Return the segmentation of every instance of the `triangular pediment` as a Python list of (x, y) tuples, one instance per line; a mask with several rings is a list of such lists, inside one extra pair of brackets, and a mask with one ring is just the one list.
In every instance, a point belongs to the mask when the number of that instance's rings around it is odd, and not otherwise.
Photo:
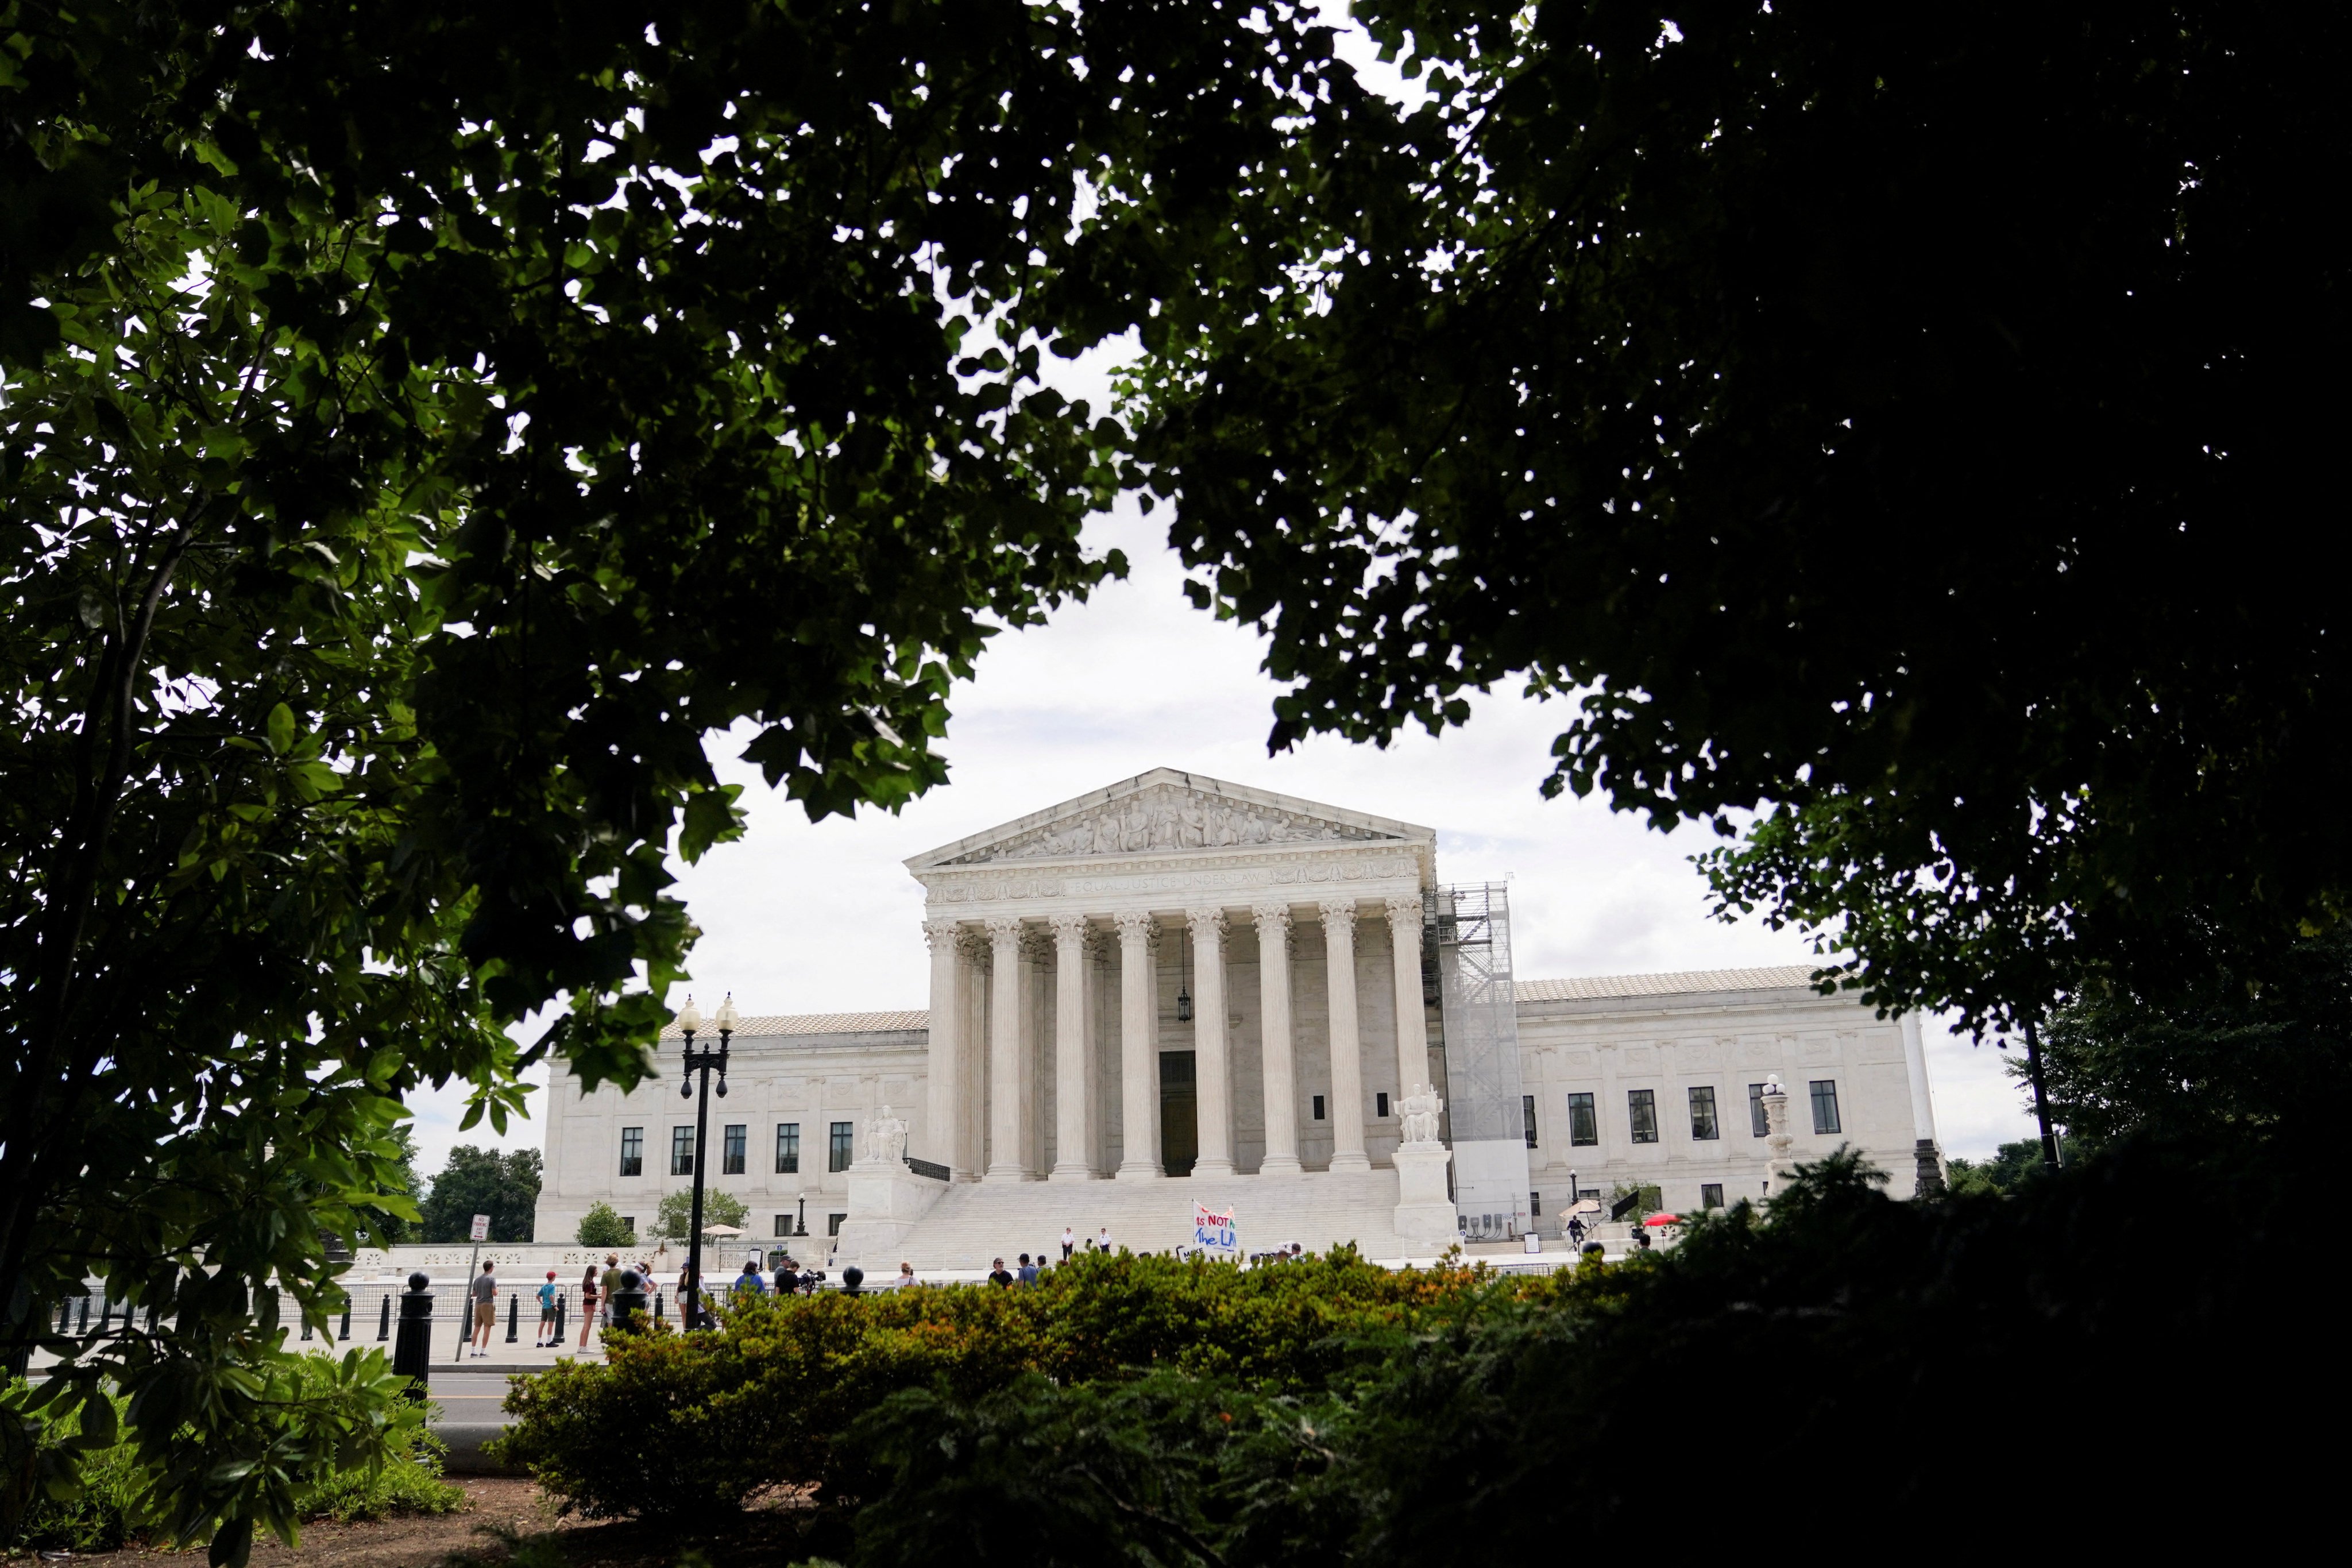
[(919, 872), (1010, 861), (1054, 860), (1362, 843), (1434, 843), (1433, 830), (1163, 767), (908, 859), (908, 869)]

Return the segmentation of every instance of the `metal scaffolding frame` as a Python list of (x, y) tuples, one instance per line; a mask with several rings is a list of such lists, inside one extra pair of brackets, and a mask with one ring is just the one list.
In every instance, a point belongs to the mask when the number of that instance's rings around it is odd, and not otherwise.
[(1531, 1216), (1507, 885), (1491, 883), (1435, 888), (1423, 900), (1429, 946), (1436, 956), (1456, 1205), (1464, 1234), (1475, 1237), (1514, 1237), (1528, 1226)]

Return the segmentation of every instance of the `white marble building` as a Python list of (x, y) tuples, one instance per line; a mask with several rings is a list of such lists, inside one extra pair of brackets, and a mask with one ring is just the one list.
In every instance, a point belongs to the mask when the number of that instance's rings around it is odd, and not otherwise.
[[(1906, 1194), (1934, 1163), (1932, 1114), (1916, 1026), (1811, 991), (1803, 967), (1575, 980), (1519, 980), (1509, 973), (1507, 923), (1473, 918), (1490, 890), (1444, 888), (1430, 829), (1162, 768), (914, 858), (908, 868), (927, 890), (930, 1007), (898, 1012), (743, 1018), (732, 1039), (728, 1098), (711, 1100), (708, 1181), (747, 1203), (753, 1237), (838, 1236), (840, 1260), (948, 1269), (1047, 1246), (1066, 1226), (1153, 1248), (1188, 1240), (1193, 1201), (1233, 1206), (1249, 1246), (1355, 1240), (1375, 1258), (1426, 1256), (1454, 1234), (1555, 1233), (1573, 1197), (1654, 1185), (1669, 1208), (1696, 1208), (1763, 1192), (1766, 1145), (1753, 1094), (1771, 1076), (1788, 1087), (1797, 1160), (1854, 1143)], [(692, 1183), (695, 1102), (680, 1096), (677, 1031), (663, 1041), (663, 1076), (629, 1093), (552, 1086), (538, 1237), (563, 1242), (598, 1200), (647, 1229), (663, 1194)], [(1445, 1105), (1433, 1141), (1406, 1142), (1406, 1099), (1426, 1084)]]

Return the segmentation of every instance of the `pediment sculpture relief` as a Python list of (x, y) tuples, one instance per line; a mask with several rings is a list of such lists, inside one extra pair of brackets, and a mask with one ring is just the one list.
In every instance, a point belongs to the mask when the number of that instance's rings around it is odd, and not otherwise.
[(1259, 805), (1238, 804), (1215, 796), (1164, 789), (1150, 791), (1012, 840), (957, 858), (950, 864), (964, 865), (1007, 859), (1129, 854), (1150, 851), (1317, 842), (1358, 842), (1388, 839), (1395, 836)]

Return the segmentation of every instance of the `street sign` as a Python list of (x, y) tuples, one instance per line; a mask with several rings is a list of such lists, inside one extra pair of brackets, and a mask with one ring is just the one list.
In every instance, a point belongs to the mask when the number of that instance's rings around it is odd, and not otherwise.
[(478, 1244), (487, 1239), (490, 1221), (488, 1215), (477, 1214), (472, 1218), (470, 1239)]
[(1193, 1249), (1207, 1256), (1239, 1260), (1240, 1247), (1234, 1215), (1231, 1210), (1213, 1210), (1208, 1205), (1195, 1202)]

